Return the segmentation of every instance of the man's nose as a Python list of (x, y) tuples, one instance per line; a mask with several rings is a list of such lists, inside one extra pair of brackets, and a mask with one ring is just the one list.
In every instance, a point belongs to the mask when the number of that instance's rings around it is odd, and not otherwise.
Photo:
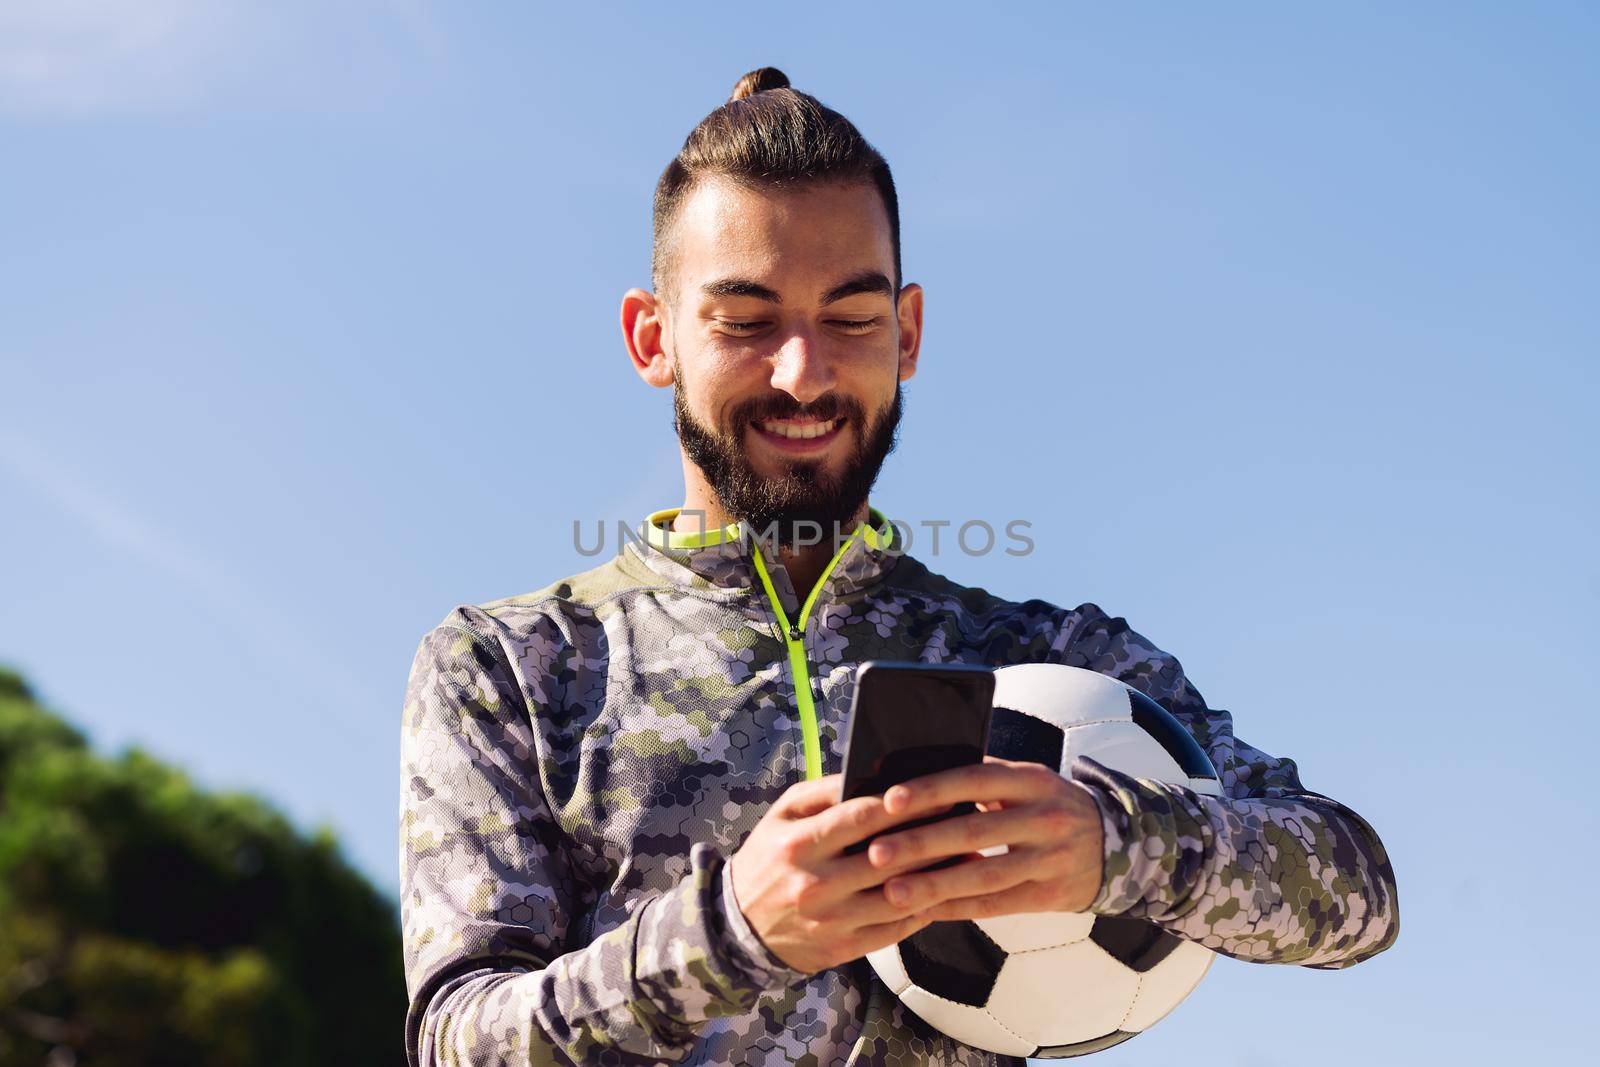
[(788, 393), (802, 404), (807, 404), (835, 388), (835, 376), (831, 359), (819, 339), (803, 327), (792, 332), (775, 354), (771, 382), (773, 387)]

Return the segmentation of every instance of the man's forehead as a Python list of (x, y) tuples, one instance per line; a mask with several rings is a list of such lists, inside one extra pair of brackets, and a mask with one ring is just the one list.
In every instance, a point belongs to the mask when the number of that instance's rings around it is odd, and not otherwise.
[(716, 180), (697, 189), (680, 216), (677, 238), (680, 274), (686, 298), (746, 296), (791, 303), (814, 299), (824, 303), (862, 292), (882, 292), (892, 297), (892, 246), (885, 212), (875, 187), (867, 184), (803, 186), (792, 189), (748, 188)]

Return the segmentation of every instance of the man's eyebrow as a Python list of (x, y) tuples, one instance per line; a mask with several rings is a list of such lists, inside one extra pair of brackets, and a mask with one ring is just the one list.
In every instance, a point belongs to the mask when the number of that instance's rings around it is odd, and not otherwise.
[(882, 272), (874, 270), (863, 270), (825, 293), (820, 304), (827, 305), (850, 296), (866, 293), (878, 293), (892, 297), (894, 293), (891, 281)]
[(701, 287), (702, 294), (712, 297), (750, 297), (781, 305), (781, 298), (776, 291), (750, 280), (738, 278), (724, 278), (705, 283)]
[[(892, 297), (894, 291), (891, 281), (880, 270), (862, 270), (823, 294), (821, 305), (827, 305), (850, 296), (866, 293), (879, 293)], [(748, 279), (730, 277), (707, 282), (701, 286), (702, 293), (709, 297), (728, 296), (749, 297), (766, 301), (776, 305), (782, 305), (781, 295), (770, 288)]]

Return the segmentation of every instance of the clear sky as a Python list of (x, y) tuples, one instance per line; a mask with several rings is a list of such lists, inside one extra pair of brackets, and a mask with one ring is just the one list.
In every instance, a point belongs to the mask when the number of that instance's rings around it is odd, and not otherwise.
[(1252, 745), (1297, 759), (1306, 786), (1342, 799), (1375, 823), (1395, 859), (1403, 923), (1395, 949), (1344, 973), (1219, 961), (1199, 991), (1156, 1029), (1094, 1062), (1131, 1064), (1169, 1055), (1228, 1064), (1497, 1063), (1588, 1049), (1596, 850), (1596, 444), (1600, 12), (1586, 4), (1141, 5), (728, 7), (382, 3), (13, 0), (0, 11), (0, 654), (107, 752), (138, 742), (211, 785), (263, 792), (306, 828), (331, 823), (357, 865), (396, 892), (399, 706), (416, 641), (452, 607), (528, 591), (594, 564), (573, 548), (573, 519), (630, 520), (683, 500), (668, 397), (633, 376), (617, 326), (621, 293), (648, 282), (650, 193), (683, 137), (747, 69), (769, 64), (850, 117), (890, 160), (901, 193), (906, 277), (926, 287), (926, 335), (902, 434), (872, 499), (891, 516), (1031, 522), (1030, 556), (917, 552), (936, 571), (1007, 596), (1097, 603), (1167, 649)]

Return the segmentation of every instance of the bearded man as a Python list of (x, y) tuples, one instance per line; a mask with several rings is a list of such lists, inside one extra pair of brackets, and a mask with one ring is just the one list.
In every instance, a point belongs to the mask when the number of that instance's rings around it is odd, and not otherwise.
[[(608, 562), (530, 593), (453, 609), (419, 644), (407, 686), (402, 737), (401, 902), (409, 1002), (405, 1043), (410, 1064), (1021, 1064), (948, 1038), (902, 1007), (862, 957), (936, 921), (1057, 910), (1135, 916), (1239, 960), (1340, 969), (1392, 945), (1398, 931), (1394, 877), (1377, 833), (1348, 807), (1302, 787), (1295, 764), (1239, 741), (1227, 711), (1208, 707), (1177, 660), (1095, 605), (1006, 600), (937, 575), (905, 551), (899, 527), (867, 500), (901, 418), (901, 384), (917, 370), (924, 294), (901, 278), (898, 204), (887, 164), (847, 120), (763, 67), (692, 132), (656, 187), (653, 289), (625, 293), (620, 321), (633, 368), (650, 386), (672, 388), (685, 503), (651, 514)], [(998, 760), (917, 779), (884, 795), (839, 801), (845, 720), (859, 663), (872, 659), (979, 664), (1054, 662), (1105, 672), (1155, 699), (1187, 727), (1218, 767), (1222, 797), (1125, 775), (1081, 757), (1068, 779), (1039, 764)], [(966, 801), (979, 811), (897, 833), (894, 826)], [(845, 848), (882, 833), (865, 852)]]

